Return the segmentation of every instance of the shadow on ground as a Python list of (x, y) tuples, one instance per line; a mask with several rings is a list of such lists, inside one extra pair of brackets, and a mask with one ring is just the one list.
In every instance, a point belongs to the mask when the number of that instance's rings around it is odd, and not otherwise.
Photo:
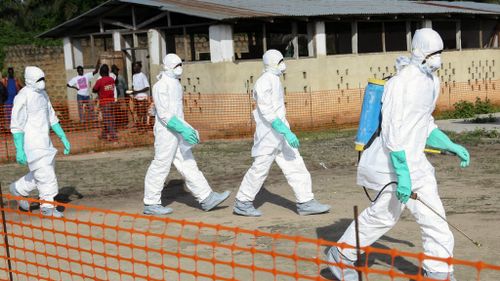
[[(58, 194), (54, 197), (54, 201), (62, 203), (69, 203), (76, 199), (81, 199), (84, 197), (81, 193), (77, 191), (76, 187), (72, 186), (66, 186), (59, 189)], [(57, 210), (61, 211), (62, 213), (65, 209), (65, 206), (57, 206)], [(33, 210), (33, 206), (31, 206), (32, 211)]]
[(258, 209), (260, 207), (265, 203), (268, 203), (283, 207), (284, 208), (288, 209), (294, 212), (297, 212), (296, 207), (296, 203), (280, 195), (271, 192), (263, 186), (257, 195), (254, 202), (254, 207)]
[[(165, 184), (161, 194), (161, 201), (163, 206), (167, 206), (173, 202), (176, 202), (184, 204), (190, 207), (202, 210), (199, 202), (197, 202), (194, 196), (190, 193), (185, 184), (185, 181), (181, 179), (174, 179), (169, 181), (169, 182)], [(227, 208), (229, 206), (218, 206), (210, 211)]]

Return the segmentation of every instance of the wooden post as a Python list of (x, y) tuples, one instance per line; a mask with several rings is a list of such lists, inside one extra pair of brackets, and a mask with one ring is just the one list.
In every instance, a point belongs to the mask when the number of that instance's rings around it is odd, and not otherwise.
[(187, 61), (188, 61), (188, 48), (187, 31), (185, 25), (183, 28), (183, 39), (184, 55), (184, 60)]
[[(357, 261), (359, 263), (361, 256), (360, 246), (359, 235), (358, 213), (358, 207), (356, 204), (354, 207), (354, 220), (355, 224), (356, 242)], [(358, 275), (358, 281), (362, 281), (363, 279), (362, 273), (361, 270), (357, 269)]]
[(95, 62), (96, 60), (95, 56), (96, 56), (95, 50), (95, 46), (94, 37), (95, 36), (91, 35), (90, 36), (91, 52), (92, 62)]

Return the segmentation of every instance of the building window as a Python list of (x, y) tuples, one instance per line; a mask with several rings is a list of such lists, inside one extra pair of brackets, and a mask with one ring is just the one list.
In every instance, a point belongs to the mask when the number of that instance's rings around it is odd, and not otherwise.
[(297, 23), (297, 32), (299, 57), (306, 57), (313, 56), (313, 53), (309, 54), (309, 52), (308, 43), (312, 36), (312, 34), (308, 34), (308, 30), (307, 23), (305, 22), (301, 22)]
[(461, 46), (463, 49), (472, 48), (480, 48), (480, 33), (477, 27), (479, 26), (480, 22), (477, 20), (462, 20), (461, 23)]
[(243, 23), (234, 25), (233, 30), (233, 43), (235, 54), (235, 59), (258, 59), (262, 58), (263, 52), (263, 24), (259, 23)]
[(384, 22), (385, 41), (386, 51), (402, 51), (407, 50), (406, 37), (406, 22)]
[(383, 29), (382, 22), (358, 22), (358, 53), (366, 53), (381, 52), (383, 51), (382, 40), (382, 31)]
[(499, 35), (500, 37), (500, 22), (497, 20), (481, 20), (481, 21), (482, 43), (483, 44), (481, 44), (483, 48), (498, 48), (500, 43), (499, 40), (500, 40)]
[(140, 34), (136, 34), (137, 40), (137, 46), (134, 47), (138, 48), (142, 48), (147, 49), (148, 47), (148, 38), (147, 33), (138, 33)]
[(446, 50), (450, 50), (457, 49), (456, 38), (457, 23), (454, 21), (433, 21), (432, 24), (433, 29), (438, 32), (443, 40), (444, 44), (444, 49)]
[(293, 42), (294, 36), (292, 33), (292, 27), (291, 23), (287, 22), (276, 22), (272, 24), (266, 24), (266, 41), (267, 49), (275, 49), (281, 52), (285, 58), (290, 58), (294, 57), (294, 47)]
[(348, 54), (352, 53), (352, 40), (351, 22), (325, 22), (326, 45), (327, 55), (342, 54)]
[(165, 36), (167, 49), (167, 53), (175, 53), (184, 61), (199, 61), (210, 60), (210, 48), (209, 41), (208, 26), (204, 26), (200, 27), (167, 29), (165, 32)]
[(92, 46), (91, 39), (87, 37), (86, 38), (76, 39), (74, 40), (80, 40), (81, 52), (82, 50), (83, 64), (84, 66), (89, 67), (94, 66), (99, 55), (103, 52), (110, 51), (114, 51), (113, 45), (113, 41), (111, 36), (94, 36), (94, 46)]
[[(275, 49), (281, 52), (285, 58), (304, 57), (313, 56), (313, 51), (310, 55), (309, 43), (313, 36), (313, 30), (308, 30), (308, 24), (304, 22), (291, 23), (293, 22), (276, 22), (272, 24), (268, 24), (244, 22), (233, 25), (233, 43), (236, 59), (259, 59), (263, 56), (264, 50)], [(295, 37), (298, 45), (295, 49)], [(265, 43), (264, 40), (264, 31), (265, 33)], [(296, 49), (299, 51), (295, 54)]]

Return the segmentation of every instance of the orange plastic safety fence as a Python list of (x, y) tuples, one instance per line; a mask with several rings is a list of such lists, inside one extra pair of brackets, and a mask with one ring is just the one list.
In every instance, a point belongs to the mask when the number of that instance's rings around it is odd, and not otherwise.
[[(0, 280), (9, 280), (9, 261), (14, 280), (295, 280), (324, 280), (328, 265), (349, 266), (327, 262), (324, 253), (331, 245), (342, 248), (350, 246), (319, 239), (315, 239), (184, 220), (167, 217), (158, 217), (99, 209), (69, 204), (61, 204), (57, 207), (64, 211), (64, 218), (43, 217), (37, 210), (22, 212), (17, 209), (16, 197), (5, 195), (1, 198), (5, 203), (1, 210), (6, 216), (0, 234), (7, 240), (0, 239)], [(383, 249), (364, 247), (365, 259), (356, 269), (363, 273), (366, 280), (431, 280), (421, 276), (423, 260), (429, 259), (441, 261), (471, 273), (473, 280), (500, 280), (500, 266), (449, 258), (443, 259), (427, 256), (421, 253), (404, 252), (394, 249)], [(370, 268), (368, 261), (373, 257), (390, 261), (387, 268)], [(398, 264), (402, 259), (405, 263), (412, 262), (418, 269), (410, 273), (398, 270)], [(40, 201), (29, 199), (32, 204)], [(8, 246), (10, 257), (5, 254)]]
[[(155, 119), (149, 112), (152, 107), (149, 101), (138, 101), (130, 99), (121, 99), (111, 105), (101, 106), (95, 101), (87, 101), (83, 102), (69, 101), (62, 103), (52, 100), (54, 106), (61, 123), (72, 145), (72, 153), (95, 151), (149, 145), (154, 142), (153, 127)], [(186, 121), (199, 131), (202, 140), (249, 137), (253, 134), (255, 127), (252, 115), (255, 104), (250, 94), (197, 94), (185, 93), (184, 98), (184, 111)], [(341, 89), (337, 90), (303, 93), (286, 93), (287, 118), (294, 131), (313, 130), (351, 126), (358, 122), (364, 93), (364, 89)], [(500, 91), (497, 80), (483, 80), (475, 82), (467, 82), (463, 83), (447, 82), (442, 83), (441, 94), (437, 104), (437, 110), (450, 110), (454, 103), (462, 100), (475, 101), (476, 97), (487, 98), (493, 103), (500, 104)], [(15, 160), (15, 151), (9, 129), (9, 122), (11, 105), (3, 105), (0, 122), (0, 162)], [(59, 148), (63, 147), (53, 134), (53, 143)]]

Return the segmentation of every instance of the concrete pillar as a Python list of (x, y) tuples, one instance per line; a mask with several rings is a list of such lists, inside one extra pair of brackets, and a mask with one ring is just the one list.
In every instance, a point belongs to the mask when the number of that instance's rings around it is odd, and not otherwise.
[(324, 56), (327, 54), (326, 49), (326, 40), (325, 27), (325, 23), (322, 21), (317, 21), (315, 25), (315, 31), (316, 55), (319, 56)]
[(65, 65), (65, 69), (68, 70), (73, 69), (73, 56), (71, 39), (68, 37), (64, 37), (63, 40), (64, 59)]
[(72, 42), (73, 50), (72, 48), (74, 59), (74, 65), (77, 66), (83, 66), (83, 54), (81, 44), (81, 40), (79, 39), (73, 39)]
[(352, 52), (353, 54), (357, 54), (358, 52), (358, 28), (357, 21), (352, 21), (351, 24), (351, 32), (352, 48)]
[(114, 31), (112, 34), (113, 42), (113, 50), (116, 51), (121, 51), (122, 47), (121, 48), (122, 43), (121, 42), (122, 40), (121, 35), (118, 31)]
[(293, 42), (292, 40), (294, 52), (293, 58), (298, 59), (299, 57), (299, 47), (298, 34), (297, 36), (298, 31), (298, 27), (297, 22), (292, 22), (292, 30)]
[(410, 21), (406, 21), (406, 39), (407, 51), (411, 51), (412, 47), (411, 40), (412, 42), (411, 27), (411, 23)]
[[(129, 87), (130, 88), (132, 88), (132, 52), (134, 51), (130, 50), (126, 50), (126, 57), (125, 61), (127, 73), (127, 79)], [(125, 48), (132, 48), (134, 38), (130, 37), (130, 40), (124, 40)]]
[(458, 50), (462, 50), (461, 33), (461, 21), (457, 21), (456, 24), (456, 49)]
[(308, 45), (307, 43), (308, 51), (308, 55), (309, 57), (313, 57), (315, 55), (314, 52), (314, 31), (315, 27), (314, 23), (308, 23), (307, 26), (307, 35)]
[(234, 61), (233, 31), (231, 25), (212, 25), (209, 27), (210, 53), (211, 61), (214, 63), (228, 61)]
[[(63, 40), (64, 62), (65, 63), (66, 81), (72, 78), (74, 70), (73, 57), (73, 46), (70, 37), (64, 37)], [(70, 91), (69, 88), (66, 87), (68, 111), (70, 120), (79, 120), (76, 99), (76, 95), (75, 91)]]
[(167, 53), (167, 49), (166, 42), (165, 34), (166, 33), (162, 32), (160, 34), (160, 58), (162, 61), (164, 56), (165, 57)]
[(422, 21), (422, 28), (432, 28), (432, 20), (428, 19), (426, 19)]
[(149, 50), (150, 64), (154, 64), (159, 65), (161, 60), (160, 58), (161, 54), (161, 49), (160, 40), (161, 36), (159, 30), (155, 29), (151, 29), (149, 30), (148, 31), (148, 45)]

